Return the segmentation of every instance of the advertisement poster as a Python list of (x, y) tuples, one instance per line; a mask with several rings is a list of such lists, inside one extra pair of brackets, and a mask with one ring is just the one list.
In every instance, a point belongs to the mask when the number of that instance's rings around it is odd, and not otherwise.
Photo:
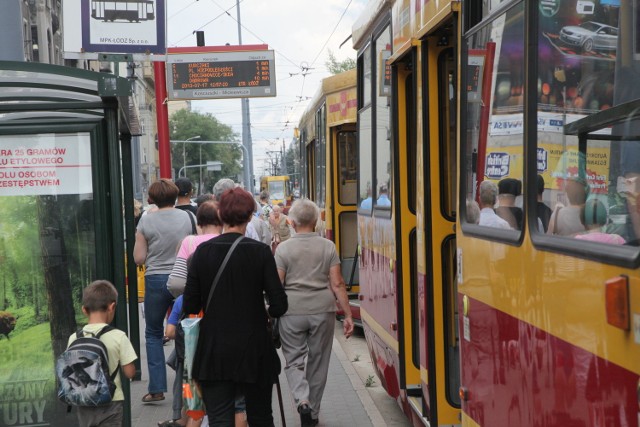
[(64, 48), (66, 53), (72, 52), (79, 53), (164, 54), (166, 50), (166, 21), (165, 0), (63, 0), (64, 36)]
[[(540, 143), (537, 149), (537, 172), (543, 176), (546, 189), (557, 190), (562, 190), (564, 180), (578, 175), (578, 163), (579, 155), (577, 146), (568, 146), (565, 151), (560, 144)], [(487, 178), (497, 182), (505, 178), (514, 178), (522, 181), (523, 173), (523, 162), (522, 147), (515, 147), (493, 147), (487, 148), (485, 174)], [(590, 191), (595, 194), (607, 194), (609, 189), (610, 147), (589, 147), (587, 151), (586, 172), (587, 181), (590, 187)]]
[(3, 137), (0, 152), (0, 196), (75, 194), (91, 193), (91, 166), (89, 134), (77, 135), (42, 134), (36, 135)]
[[(67, 413), (67, 406), (58, 401), (54, 369), (54, 360), (66, 347), (68, 338), (85, 320), (80, 307), (82, 289), (95, 277), (95, 237), (92, 187), (90, 169), (90, 146), (88, 134), (55, 135), (1, 136), (0, 177), (0, 328), (0, 426), (15, 427), (58, 426), (77, 426), (77, 412)], [(86, 163), (88, 172), (83, 171)]]
[(566, 1), (555, 0), (540, 2), (540, 18), (539, 91), (539, 110), (548, 111), (564, 111), (586, 114), (590, 114), (612, 107), (614, 100), (614, 72), (618, 46), (619, 10), (620, 0), (580, 0)]

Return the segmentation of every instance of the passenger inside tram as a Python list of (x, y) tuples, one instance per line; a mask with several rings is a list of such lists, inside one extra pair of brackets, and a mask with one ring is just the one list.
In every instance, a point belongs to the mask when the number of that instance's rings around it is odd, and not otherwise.
[(549, 223), (548, 234), (554, 234), (566, 236), (573, 236), (586, 230), (581, 219), (581, 213), (584, 208), (584, 205), (589, 193), (589, 187), (586, 181), (580, 177), (576, 176), (565, 179), (565, 190), (568, 202), (567, 207), (561, 203), (557, 203), (555, 207)]
[(508, 222), (509, 226), (513, 229), (518, 230), (522, 230), (523, 212), (521, 208), (516, 206), (516, 199), (521, 193), (522, 184), (521, 181), (513, 178), (503, 178), (498, 184), (499, 195), (498, 196), (498, 202), (499, 206), (496, 210), (496, 214)]
[(511, 229), (507, 221), (495, 214), (494, 207), (497, 201), (498, 189), (496, 184), (489, 180), (484, 180), (479, 187), (479, 202), (480, 208), (479, 225), (496, 228)]
[(478, 224), (480, 217), (480, 208), (477, 202), (473, 200), (467, 199), (466, 204), (466, 219), (468, 223), (473, 224)]
[(621, 245), (625, 244), (624, 238), (617, 234), (606, 232), (607, 219), (608, 215), (605, 205), (595, 198), (587, 201), (582, 209), (581, 215), (581, 219), (587, 232), (575, 235), (576, 239), (593, 241), (608, 244)]

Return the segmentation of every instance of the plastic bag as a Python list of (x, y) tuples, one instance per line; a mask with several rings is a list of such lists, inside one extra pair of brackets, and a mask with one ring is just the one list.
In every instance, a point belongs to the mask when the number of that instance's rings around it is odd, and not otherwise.
[(192, 318), (186, 318), (180, 321), (184, 335), (184, 366), (187, 374), (185, 378), (192, 379), (193, 363), (195, 353), (197, 348), (200, 326), (201, 317), (196, 317)]
[(204, 402), (203, 402), (200, 388), (196, 381), (192, 379), (188, 379), (186, 376), (186, 366), (185, 369), (185, 373), (183, 381), (183, 388), (182, 392), (183, 400), (183, 405), (188, 416), (194, 420), (198, 420), (205, 416)]
[(183, 402), (188, 416), (196, 420), (202, 418), (205, 414), (201, 391), (197, 383), (193, 378), (193, 362), (195, 353), (197, 348), (200, 326), (201, 317), (181, 319), (181, 324), (184, 335), (184, 364), (183, 387)]

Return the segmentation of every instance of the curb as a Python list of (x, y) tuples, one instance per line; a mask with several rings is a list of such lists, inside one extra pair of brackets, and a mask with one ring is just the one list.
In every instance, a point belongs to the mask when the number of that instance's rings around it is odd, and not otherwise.
[(386, 425), (385, 421), (359, 376), (348, 359), (346, 354), (342, 347), (341, 343), (334, 337), (333, 340), (333, 350), (340, 363), (348, 376), (350, 381), (374, 427), (385, 427)]

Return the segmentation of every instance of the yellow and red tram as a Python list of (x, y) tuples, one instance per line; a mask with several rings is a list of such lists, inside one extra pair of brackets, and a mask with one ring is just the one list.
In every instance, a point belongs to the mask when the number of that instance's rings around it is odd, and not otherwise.
[[(640, 262), (640, 91), (640, 5), (636, 0), (577, 1), (479, 1), (382, 0), (372, 1), (353, 29), (353, 43), (358, 52), (358, 196), (357, 225), (358, 229), (361, 313), (371, 356), (382, 384), (416, 425), (517, 426), (640, 426), (640, 299), (638, 273)], [(485, 180), (497, 185), (493, 197), (478, 185)], [(503, 219), (508, 228), (497, 229), (491, 215)], [(481, 202), (480, 216), (474, 215), (474, 203)]]
[(396, 398), (415, 425), (455, 425), (460, 423), (459, 376), (459, 356), (455, 272), (456, 170), (457, 42), (460, 23), (459, 2), (455, 1), (380, 1), (372, 3), (354, 27), (353, 42), (358, 52), (358, 125), (359, 158), (358, 195), (358, 227), (361, 255), (359, 264), (361, 310), (366, 338), (380, 380), (390, 395)]
[(316, 228), (326, 237), (334, 242), (341, 261), (343, 277), (347, 285), (352, 311), (356, 324), (360, 324), (358, 293), (359, 289), (358, 271), (356, 264), (358, 257), (356, 217), (357, 201), (357, 150), (356, 127), (356, 70), (352, 69), (324, 79), (320, 87), (301, 118), (299, 126), (299, 139), (302, 170), (302, 195), (314, 201), (320, 207), (322, 223)]

